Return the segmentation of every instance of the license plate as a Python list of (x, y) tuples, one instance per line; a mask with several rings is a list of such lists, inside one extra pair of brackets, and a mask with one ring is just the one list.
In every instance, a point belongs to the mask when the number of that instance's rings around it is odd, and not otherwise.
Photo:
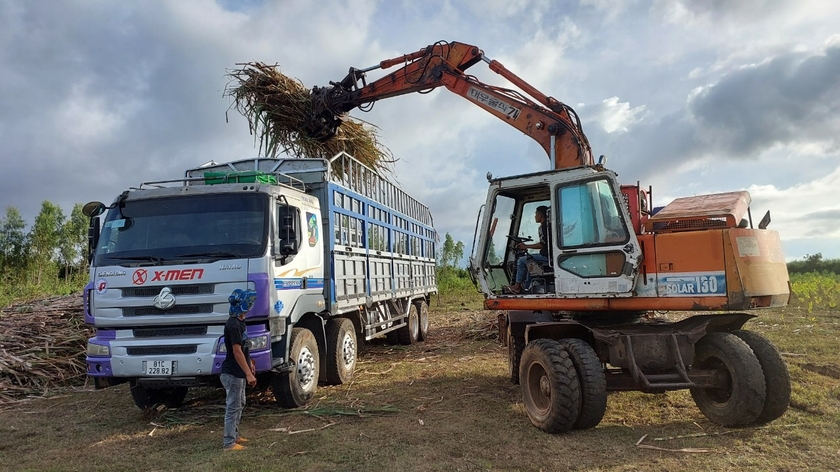
[(151, 361), (147, 361), (146, 366), (146, 375), (164, 376), (172, 376), (172, 361), (153, 360)]

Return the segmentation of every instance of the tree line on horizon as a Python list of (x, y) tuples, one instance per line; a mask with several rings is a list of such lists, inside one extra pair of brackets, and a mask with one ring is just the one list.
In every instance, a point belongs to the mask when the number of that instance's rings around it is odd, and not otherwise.
[(787, 263), (788, 271), (791, 274), (814, 273), (831, 273), (840, 275), (840, 259), (823, 259), (822, 253), (818, 253), (804, 256), (802, 260), (794, 261)]
[(87, 241), (88, 219), (82, 214), (82, 204), (75, 204), (68, 218), (59, 206), (49, 201), (44, 201), (38, 214), (29, 229), (19, 210), (12, 206), (7, 207), (4, 215), (0, 221), (0, 301), (5, 302), (17, 299), (26, 299), (43, 295), (60, 295), (81, 289), (87, 280)]
[[(88, 219), (82, 212), (82, 204), (75, 204), (68, 218), (60, 207), (49, 201), (44, 201), (38, 214), (29, 229), (17, 208), (9, 206), (0, 220), (0, 306), (16, 299), (30, 299), (38, 296), (66, 294), (81, 289), (87, 281), (87, 241)], [(440, 284), (459, 289), (467, 288), (468, 274), (466, 268), (460, 266), (464, 255), (464, 244), (446, 233), (442, 244), (438, 250), (438, 280)], [(820, 252), (786, 264), (790, 274), (814, 273), (830, 273), (840, 275), (840, 259), (824, 259)], [(499, 259), (495, 249), (491, 247), (491, 259), (498, 263)]]

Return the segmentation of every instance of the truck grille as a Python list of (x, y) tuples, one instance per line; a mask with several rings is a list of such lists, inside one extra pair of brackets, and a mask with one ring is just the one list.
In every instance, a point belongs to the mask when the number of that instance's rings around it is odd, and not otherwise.
[[(195, 284), (193, 285), (178, 285), (170, 286), (173, 295), (189, 295), (214, 294), (214, 284)], [(159, 294), (162, 288), (163, 287), (158, 286), (156, 287), (149, 287), (127, 288), (122, 289), (122, 297), (153, 297)]]
[(183, 345), (181, 346), (151, 346), (129, 347), (127, 349), (127, 354), (140, 356), (153, 355), (187, 354), (194, 354), (197, 350), (197, 345)]
[(200, 335), (205, 335), (207, 332), (207, 326), (189, 326), (187, 327), (174, 327), (152, 328), (138, 328), (133, 330), (133, 334), (135, 338), (166, 337), (177, 336)]
[(141, 316), (168, 315), (177, 315), (190, 314), (209, 313), (213, 312), (213, 304), (199, 304), (197, 305), (178, 305), (168, 310), (163, 310), (153, 307), (127, 307), (122, 309), (122, 315), (126, 317)]

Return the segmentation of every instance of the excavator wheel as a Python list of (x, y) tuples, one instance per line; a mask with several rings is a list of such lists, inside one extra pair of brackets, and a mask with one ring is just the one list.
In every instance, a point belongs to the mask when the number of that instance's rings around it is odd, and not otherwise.
[(761, 413), (754, 423), (761, 424), (768, 423), (782, 416), (790, 404), (791, 390), (790, 375), (782, 356), (773, 344), (763, 336), (753, 331), (737, 330), (732, 333), (748, 344), (758, 359), (763, 371), (766, 387), (766, 396), (764, 406)]
[(538, 339), (528, 344), (523, 351), (520, 368), (520, 383), (524, 404), (530, 420), (537, 428), (550, 433), (563, 433), (568, 431), (575, 425), (580, 413), (580, 385), (574, 365), (567, 351), (557, 341), (546, 339)]
[(525, 348), (525, 340), (524, 336), (514, 334), (509, 328), (507, 341), (509, 360), (509, 377), (512, 383), (516, 385), (520, 383), (519, 373), (522, 355)]
[(712, 332), (707, 334), (696, 343), (694, 368), (717, 370), (728, 379), (727, 386), (719, 388), (694, 388), (690, 390), (693, 398), (700, 411), (712, 422), (729, 427), (742, 426), (755, 422), (761, 414), (765, 404), (766, 394), (764, 375), (760, 362), (748, 344), (734, 334), (726, 332)]
[(592, 428), (599, 424), (605, 414), (607, 402), (606, 380), (603, 365), (592, 347), (587, 343), (580, 339), (569, 338), (560, 340), (560, 344), (568, 353), (574, 365), (580, 383), (581, 397), (580, 415), (574, 425), (574, 429), (587, 429)]

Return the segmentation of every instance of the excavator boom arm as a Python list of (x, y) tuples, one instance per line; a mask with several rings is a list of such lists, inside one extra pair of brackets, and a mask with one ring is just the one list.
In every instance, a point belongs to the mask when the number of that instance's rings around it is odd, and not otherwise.
[[(330, 87), (314, 87), (312, 91), (313, 110), (308, 129), (311, 135), (325, 139), (331, 137), (341, 122), (341, 115), (355, 108), (371, 104), (378, 100), (416, 92), (422, 93), (438, 87), (443, 87), (461, 96), (526, 134), (540, 144), (548, 155), (555, 169), (593, 164), (591, 148), (573, 109), (551, 97), (547, 96), (508, 70), (500, 62), (487, 59), (479, 48), (467, 44), (438, 42), (413, 53), (382, 61), (378, 65), (363, 69), (351, 68), (347, 76), (340, 82), (330, 82)], [(465, 73), (466, 69), (481, 61), (487, 62), (492, 70), (501, 75), (537, 101), (532, 100), (519, 91), (488, 85)], [(377, 69), (387, 69), (403, 63), (401, 68), (370, 83), (366, 81), (367, 72)]]

